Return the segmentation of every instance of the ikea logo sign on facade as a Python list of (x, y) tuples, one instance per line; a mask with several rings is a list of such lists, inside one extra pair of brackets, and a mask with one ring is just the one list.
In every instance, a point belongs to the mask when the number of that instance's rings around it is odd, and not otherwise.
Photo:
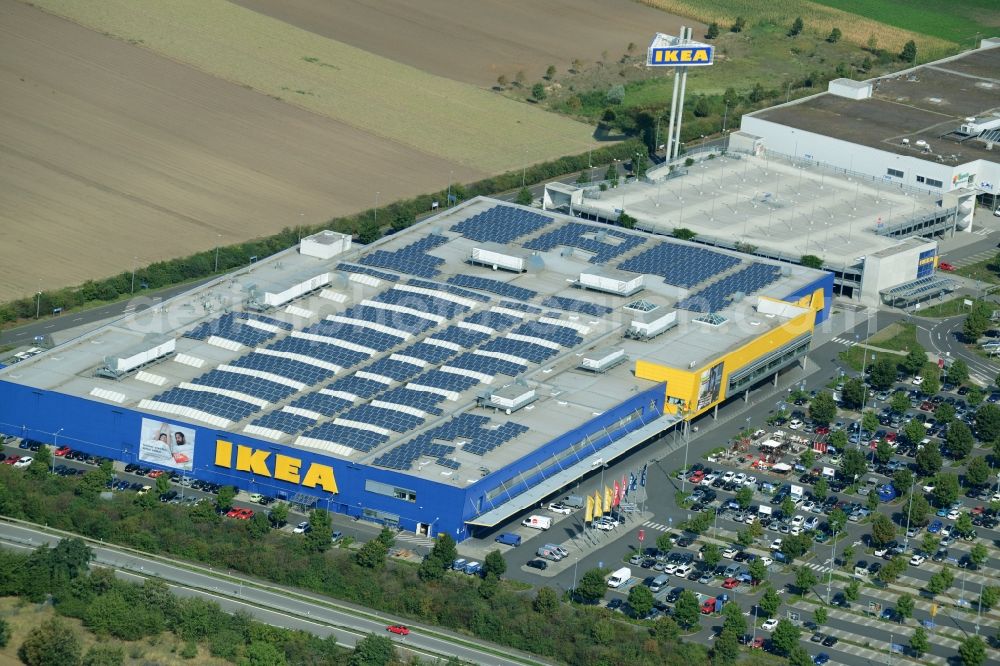
[(713, 64), (714, 47), (706, 45), (682, 45), (677, 46), (653, 47), (649, 55), (649, 65), (656, 66), (705, 66)]
[(234, 447), (232, 443), (221, 439), (216, 441), (215, 458), (215, 466), (251, 473), (256, 476), (270, 478), (310, 488), (321, 488), (330, 493), (338, 492), (333, 470), (329, 465), (311, 463), (303, 470), (303, 460), (242, 445)]

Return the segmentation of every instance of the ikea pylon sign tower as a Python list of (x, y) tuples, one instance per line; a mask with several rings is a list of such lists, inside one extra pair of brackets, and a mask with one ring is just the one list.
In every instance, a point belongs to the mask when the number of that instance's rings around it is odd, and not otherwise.
[(713, 64), (714, 46), (691, 41), (691, 29), (682, 26), (679, 37), (657, 33), (650, 44), (647, 54), (647, 67), (675, 67), (674, 85), (668, 130), (666, 158), (669, 161), (677, 157), (680, 141), (679, 141), (688, 67), (695, 66), (708, 66)]

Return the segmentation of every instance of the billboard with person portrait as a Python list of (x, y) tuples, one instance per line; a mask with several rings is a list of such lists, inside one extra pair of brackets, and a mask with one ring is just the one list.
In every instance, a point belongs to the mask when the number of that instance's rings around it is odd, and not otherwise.
[(141, 461), (179, 470), (190, 471), (193, 467), (195, 440), (196, 433), (193, 428), (183, 426), (154, 419), (143, 418), (141, 427), (139, 451), (138, 459)]
[(697, 409), (702, 409), (715, 402), (719, 399), (721, 389), (722, 379), (723, 363), (719, 362), (710, 369), (703, 372), (699, 386), (699, 391), (697, 405)]

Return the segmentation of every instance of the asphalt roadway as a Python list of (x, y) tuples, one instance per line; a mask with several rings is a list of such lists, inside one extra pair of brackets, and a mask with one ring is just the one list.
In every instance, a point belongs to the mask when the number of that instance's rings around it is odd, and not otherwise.
[[(244, 581), (231, 574), (187, 563), (181, 563), (99, 544), (91, 541), (90, 545), (95, 555), (94, 564), (114, 568), (121, 576), (137, 579), (157, 578), (164, 580), (175, 593), (181, 596), (199, 596), (216, 602), (227, 612), (246, 611), (262, 622), (275, 626), (307, 631), (322, 637), (333, 635), (341, 646), (352, 647), (369, 633), (385, 634), (387, 625), (399, 623), (400, 619), (380, 616), (377, 612), (329, 600), (298, 590), (284, 588), (259, 581)], [(533, 657), (512, 654), (510, 649), (493, 645), (468, 637), (451, 634), (439, 628), (426, 628), (408, 624), (412, 631), (405, 637), (390, 634), (398, 648), (425, 658), (456, 657), (465, 662), (503, 666), (547, 663)], [(33, 549), (44, 543), (54, 544), (66, 536), (34, 528), (28, 524), (3, 521), (0, 525), (0, 546)]]

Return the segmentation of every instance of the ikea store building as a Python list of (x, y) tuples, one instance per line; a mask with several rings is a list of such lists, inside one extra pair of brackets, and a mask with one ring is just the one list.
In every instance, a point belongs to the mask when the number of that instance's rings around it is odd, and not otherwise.
[(814, 326), (829, 316), (833, 275), (479, 197), (366, 247), (352, 247), (351, 237), (328, 231), (303, 239), (300, 245), (86, 334), (0, 371), (0, 432), (119, 460), (165, 469), (429, 535), (448, 533), (458, 540), (487, 531), (577, 481), (580, 477), (795, 364), (808, 352)]

